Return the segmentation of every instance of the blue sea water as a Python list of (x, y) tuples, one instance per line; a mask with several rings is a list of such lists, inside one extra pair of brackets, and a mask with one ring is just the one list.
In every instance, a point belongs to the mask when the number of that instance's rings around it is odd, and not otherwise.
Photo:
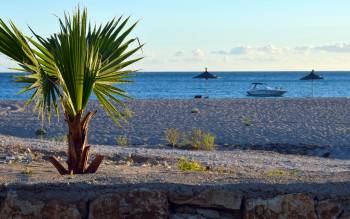
[[(221, 78), (207, 81), (208, 89), (210, 98), (246, 98), (246, 92), (252, 82), (264, 82), (273, 87), (281, 87), (287, 90), (285, 97), (308, 97), (312, 95), (311, 88), (311, 81), (304, 81), (298, 80), (303, 76), (310, 72), (213, 72)], [(133, 77), (134, 83), (123, 85), (119, 85), (123, 88), (132, 96), (137, 99), (188, 99), (192, 98), (196, 95), (205, 95), (205, 80), (197, 79), (192, 78), (201, 72), (139, 72)], [(326, 78), (323, 80), (314, 81), (314, 97), (350, 97), (350, 72), (316, 72)], [(23, 99), (27, 98), (29, 94), (16, 94), (20, 91), (22, 84), (14, 83), (14, 76), (21, 74), (19, 73), (2, 73), (0, 76), (0, 99)]]

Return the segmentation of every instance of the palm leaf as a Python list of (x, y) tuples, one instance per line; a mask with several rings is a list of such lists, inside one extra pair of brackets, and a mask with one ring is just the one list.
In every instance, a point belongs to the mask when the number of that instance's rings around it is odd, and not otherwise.
[(129, 18), (115, 18), (103, 25), (93, 26), (88, 22), (86, 9), (82, 10), (78, 8), (72, 15), (66, 14), (59, 20), (60, 30), (47, 38), (42, 37), (30, 29), (35, 38), (26, 36), (20, 32), (16, 26), (10, 21), (9, 27), (4, 21), (0, 19), (0, 52), (14, 60), (19, 64), (19, 70), (28, 73), (23, 76), (17, 77), (16, 81), (25, 84), (21, 92), (32, 92), (27, 104), (33, 103), (42, 118), (47, 115), (49, 119), (53, 108), (58, 115), (59, 104), (62, 108), (67, 115), (73, 117), (86, 109), (92, 93), (94, 93), (108, 115), (118, 124), (118, 120), (122, 118), (118, 109), (125, 106), (121, 100), (128, 97), (127, 92), (117, 87), (118, 84), (131, 82), (130, 78), (135, 71), (125, 69), (142, 58), (131, 58), (141, 49), (143, 45), (136, 46), (131, 48), (136, 38), (127, 39), (138, 22), (128, 26)]
[[(58, 112), (56, 101), (57, 97), (57, 90), (58, 92), (56, 81), (54, 74), (48, 74), (45, 70), (50, 69), (41, 64), (42, 60), (46, 62), (51, 62), (49, 54), (44, 54), (32, 48), (27, 40), (29, 38), (22, 34), (14, 24), (10, 21), (10, 27), (8, 26), (0, 18), (0, 52), (6, 55), (17, 62), (20, 66), (19, 70), (30, 73), (27, 75), (16, 78), (18, 82), (29, 84), (24, 87), (21, 92), (34, 91), (27, 103), (28, 104), (35, 102), (35, 109), (38, 109), (39, 116), (43, 117), (44, 119), (46, 110), (48, 119), (50, 120), (52, 107)], [(50, 68), (52, 68), (51, 64)]]

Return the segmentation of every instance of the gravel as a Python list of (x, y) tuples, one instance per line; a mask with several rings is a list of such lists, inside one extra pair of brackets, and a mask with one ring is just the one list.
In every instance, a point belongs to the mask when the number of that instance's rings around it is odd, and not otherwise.
[[(224, 167), (228, 169), (239, 167), (265, 171), (279, 169), (304, 171), (307, 172), (314, 172), (320, 175), (326, 175), (350, 171), (350, 160), (330, 158), (325, 158), (314, 156), (293, 155), (281, 154), (276, 152), (256, 150), (241, 150), (239, 149), (227, 151), (199, 151), (163, 148), (159, 149), (151, 148), (122, 147), (118, 146), (100, 145), (92, 145), (92, 152), (106, 155), (112, 160), (119, 157), (125, 158), (130, 156), (142, 158), (149, 158), (143, 160), (160, 160), (164, 161), (175, 162), (182, 157), (198, 161), (205, 165), (213, 167)], [(9, 147), (16, 145), (26, 148), (30, 148), (31, 151), (55, 152), (58, 154), (65, 151), (67, 147), (65, 143), (53, 141), (13, 137), (0, 135), (0, 144), (4, 147)]]

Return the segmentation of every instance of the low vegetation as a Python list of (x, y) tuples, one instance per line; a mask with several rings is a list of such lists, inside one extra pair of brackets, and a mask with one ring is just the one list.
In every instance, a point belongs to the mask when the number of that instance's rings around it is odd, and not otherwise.
[(252, 124), (252, 119), (249, 117), (244, 117), (243, 120), (243, 124), (246, 126), (251, 126)]
[(130, 119), (134, 116), (134, 112), (128, 108), (125, 108), (121, 113), (122, 116), (126, 121)]
[(181, 137), (181, 132), (177, 129), (166, 129), (165, 132), (165, 138), (169, 145), (173, 147), (177, 146), (178, 143)]
[(272, 169), (268, 171), (267, 174), (270, 177), (278, 177), (289, 176), (287, 175), (292, 176), (298, 176), (303, 173), (301, 172), (303, 171), (296, 169), (289, 170), (279, 169)]
[(199, 113), (201, 111), (197, 108), (193, 108), (191, 111), (191, 113)]
[(210, 150), (214, 150), (215, 148), (215, 136), (211, 135), (213, 134), (208, 133), (204, 133), (202, 137), (203, 138), (202, 141), (202, 146), (203, 150), (210, 151)]
[(45, 129), (41, 128), (40, 128), (36, 130), (35, 134), (38, 136), (43, 136), (47, 134), (45, 133), (47, 133)]
[(214, 150), (215, 148), (215, 136), (214, 136), (210, 133), (209, 132), (207, 133), (199, 129), (193, 129), (191, 133), (187, 134), (184, 141), (185, 146), (189, 147), (196, 150), (208, 150), (206, 151)]
[(189, 140), (187, 141), (189, 145), (190, 146), (194, 149), (198, 150), (199, 149), (201, 148), (202, 142), (203, 131), (202, 131), (199, 129), (193, 129), (191, 134), (187, 135), (189, 136)]
[(116, 142), (118, 146), (127, 146), (129, 145), (129, 141), (128, 137), (124, 135), (125, 136), (117, 136), (116, 138)]
[(194, 129), (190, 132), (186, 133), (185, 132), (183, 133), (177, 129), (167, 129), (165, 132), (165, 138), (168, 144), (169, 145), (173, 147), (184, 148), (199, 150), (205, 150), (209, 151), (215, 149), (215, 136), (208, 132), (207, 133), (199, 129)]
[(26, 167), (22, 172), (22, 174), (27, 175), (32, 175), (33, 173), (32, 169), (28, 167)]
[(269, 177), (282, 177), (288, 174), (287, 173), (285, 170), (279, 169), (271, 169), (273, 170), (269, 170), (267, 174)]
[(182, 157), (181, 157), (178, 162), (178, 166), (179, 170), (184, 171), (207, 171), (207, 168), (204, 166), (199, 162), (195, 160), (189, 160), (188, 158)]

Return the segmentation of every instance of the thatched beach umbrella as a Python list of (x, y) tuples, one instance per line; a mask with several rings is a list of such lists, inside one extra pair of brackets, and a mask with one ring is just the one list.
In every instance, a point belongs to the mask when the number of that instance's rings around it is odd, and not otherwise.
[(207, 69), (208, 68), (205, 68), (205, 72), (202, 73), (194, 77), (196, 79), (205, 79), (205, 90), (206, 96), (208, 96), (207, 81), (210, 79), (216, 79), (219, 77), (215, 75), (208, 72)]
[(311, 80), (312, 82), (312, 98), (314, 95), (314, 80), (320, 80), (325, 79), (321, 76), (316, 74), (314, 70), (312, 70), (311, 73), (299, 79), (302, 80)]

